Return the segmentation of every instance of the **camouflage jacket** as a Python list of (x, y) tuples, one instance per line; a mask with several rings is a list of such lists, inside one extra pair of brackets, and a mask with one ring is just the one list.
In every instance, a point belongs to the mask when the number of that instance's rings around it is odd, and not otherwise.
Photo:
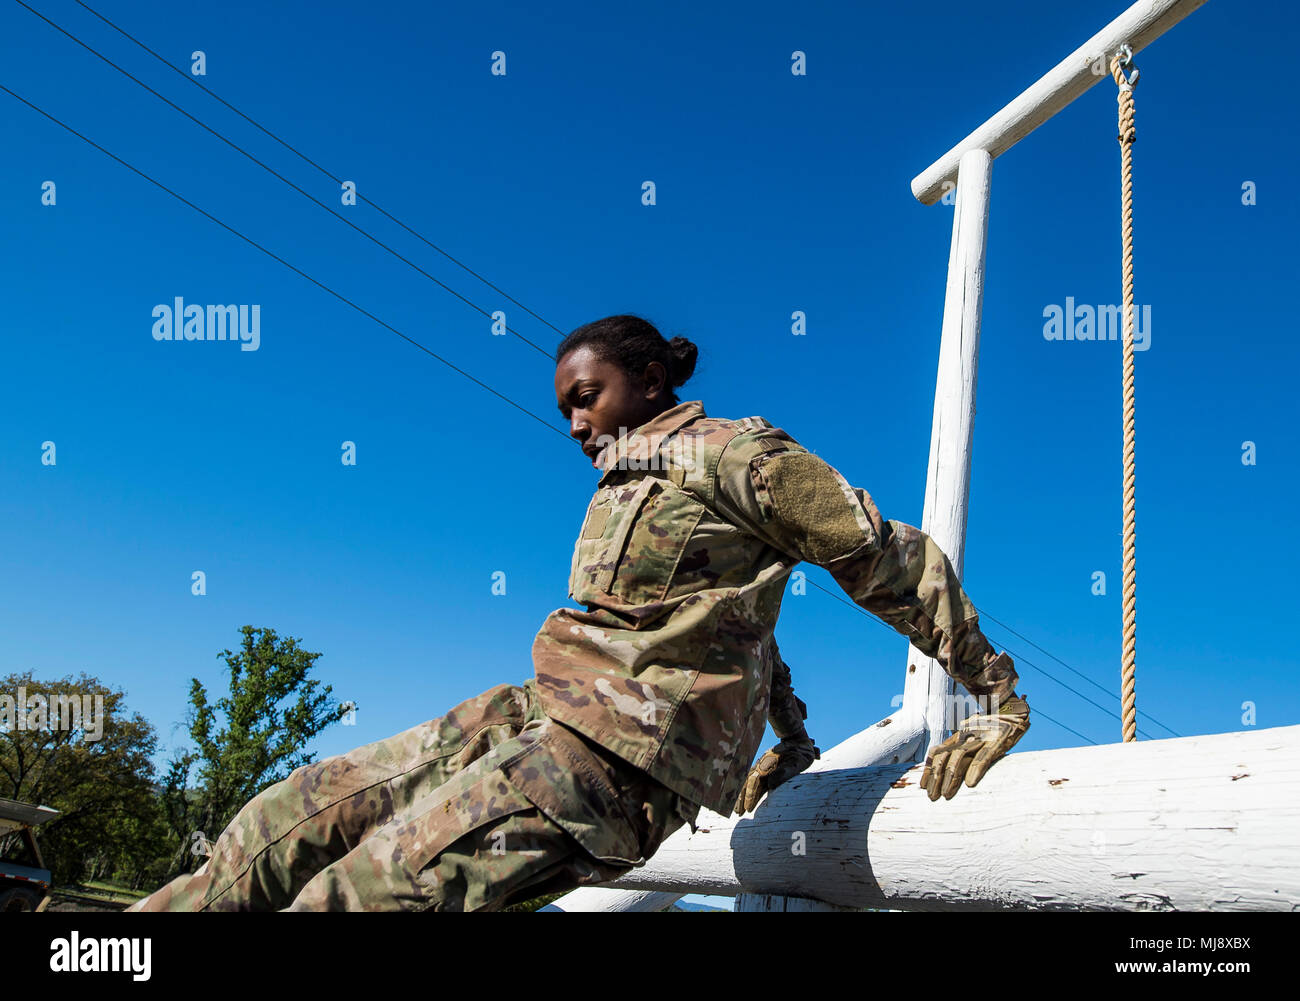
[(975, 695), (1010, 694), (1017, 678), (1009, 656), (995, 652), (978, 628), (978, 617), (946, 557), (928, 535), (900, 522), (883, 520), (867, 492), (850, 486), (836, 470), (759, 416), (734, 421), (706, 416), (700, 401), (681, 402), (605, 448), (597, 460), (603, 471), (573, 552), (569, 595), (585, 609), (561, 608), (548, 615), (532, 646), (538, 693), (546, 713), (640, 768), (692, 804), (729, 816), (766, 728), (770, 686), (783, 667), (773, 635), (787, 579), (800, 560), (826, 567), (853, 601), (889, 623)]

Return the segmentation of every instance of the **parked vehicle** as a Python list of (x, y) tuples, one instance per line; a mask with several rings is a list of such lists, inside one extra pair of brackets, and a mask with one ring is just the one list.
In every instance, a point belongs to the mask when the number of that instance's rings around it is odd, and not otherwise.
[(60, 811), (0, 797), (0, 912), (43, 910), (48, 901), (51, 888), (51, 873), (45, 867), (35, 835), (35, 828), (59, 816)]

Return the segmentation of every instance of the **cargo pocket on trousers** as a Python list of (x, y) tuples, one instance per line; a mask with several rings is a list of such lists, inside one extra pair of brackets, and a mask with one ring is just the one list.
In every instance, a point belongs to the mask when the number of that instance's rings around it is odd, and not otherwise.
[[(463, 837), (515, 813), (535, 809), (534, 804), (504, 776), (500, 761), (508, 756), (506, 745), (511, 745), (514, 753), (519, 753), (512, 740), (492, 749), (441, 786), (436, 792), (418, 805), (420, 811), (394, 830), (392, 862), (405, 869), (413, 879), (431, 865), (445, 849)], [(527, 728), (524, 733), (535, 733)]]
[(580, 739), (551, 719), (543, 725), (520, 733), (518, 740), (528, 745), (526, 750), (512, 756), (501, 767), (513, 786), (548, 818), (568, 833), (592, 856), (603, 862), (632, 867), (644, 864), (634, 829), (620, 803), (619, 794)]

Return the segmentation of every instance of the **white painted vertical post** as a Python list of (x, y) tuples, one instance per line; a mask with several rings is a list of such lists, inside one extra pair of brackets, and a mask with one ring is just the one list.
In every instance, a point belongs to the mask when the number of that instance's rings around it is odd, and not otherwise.
[[(921, 529), (934, 538), (961, 577), (963, 567), (985, 263), (992, 157), (983, 149), (971, 149), (960, 157), (932, 424), (932, 432)], [(912, 760), (923, 761), (930, 747), (946, 738), (956, 720), (952, 711), (955, 683), (937, 662), (909, 646), (904, 686), (903, 713), (913, 706), (923, 708), (928, 736)], [(778, 896), (742, 894), (737, 897), (736, 910), (840, 910), (835, 905)]]
[[(933, 538), (950, 560), (959, 578), (963, 572), (980, 330), (991, 181), (992, 156), (984, 149), (972, 149), (962, 154), (959, 165), (932, 426), (932, 432), (921, 529)], [(929, 738), (914, 760), (923, 760), (930, 747), (946, 738), (955, 722), (950, 708), (957, 686), (937, 661), (910, 647), (903, 705), (916, 698), (923, 701)]]

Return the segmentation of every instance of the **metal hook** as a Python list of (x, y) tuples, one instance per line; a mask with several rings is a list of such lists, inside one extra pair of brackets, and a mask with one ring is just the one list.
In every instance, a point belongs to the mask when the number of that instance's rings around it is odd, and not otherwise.
[[(1121, 77), (1130, 90), (1138, 83), (1139, 72), (1138, 68), (1132, 65), (1133, 55), (1131, 47), (1126, 43), (1121, 45), (1114, 55), (1120, 58), (1121, 67), (1120, 72)], [(1132, 66), (1131, 74), (1126, 76), (1122, 67)]]

